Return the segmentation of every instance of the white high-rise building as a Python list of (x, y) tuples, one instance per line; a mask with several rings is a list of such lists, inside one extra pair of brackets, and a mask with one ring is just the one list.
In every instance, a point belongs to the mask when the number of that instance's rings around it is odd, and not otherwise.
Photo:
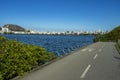
[(12, 31), (9, 30), (9, 28), (2, 28), (2, 32), (4, 33), (8, 33)]

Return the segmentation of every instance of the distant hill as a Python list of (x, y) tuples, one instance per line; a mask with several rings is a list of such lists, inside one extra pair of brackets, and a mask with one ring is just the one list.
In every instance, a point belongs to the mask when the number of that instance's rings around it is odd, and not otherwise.
[(106, 34), (97, 36), (94, 40), (95, 42), (100, 41), (118, 41), (116, 40), (120, 39), (120, 26), (117, 26), (117, 27), (113, 29), (113, 30)]
[(14, 31), (24, 31), (26, 30), (22, 27), (17, 25), (11, 24), (7, 24), (2, 27), (4, 28), (9, 28), (9, 30)]

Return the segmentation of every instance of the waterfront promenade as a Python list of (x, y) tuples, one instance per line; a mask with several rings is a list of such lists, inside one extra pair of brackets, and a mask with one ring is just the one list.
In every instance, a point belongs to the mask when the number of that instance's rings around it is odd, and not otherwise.
[(120, 56), (116, 49), (114, 45), (114, 43), (110, 42), (98, 42), (84, 48), (77, 51), (76, 51), (70, 55), (67, 56), (43, 68), (29, 74), (23, 78), (19, 79), (20, 80), (120, 80)]

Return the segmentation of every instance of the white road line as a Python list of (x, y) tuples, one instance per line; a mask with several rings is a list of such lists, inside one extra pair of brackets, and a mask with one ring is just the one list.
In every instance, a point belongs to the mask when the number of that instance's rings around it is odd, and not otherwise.
[(97, 54), (92, 58), (95, 59), (96, 59), (98, 55)]
[(84, 78), (91, 66), (90, 64), (89, 64), (83, 73), (80, 78)]
[(93, 50), (91, 49), (87, 50), (90, 52)]
[(88, 49), (82, 49), (82, 51), (86, 51)]

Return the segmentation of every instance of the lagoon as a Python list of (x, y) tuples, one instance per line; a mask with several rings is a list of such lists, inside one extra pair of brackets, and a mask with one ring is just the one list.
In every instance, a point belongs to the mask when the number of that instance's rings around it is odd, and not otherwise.
[(28, 35), (12, 34), (3, 34), (3, 36), (4, 36), (11, 40), (15, 39), (21, 42), (26, 44), (30, 44), (44, 47), (44, 49), (45, 47), (47, 51), (52, 52), (59, 57), (69, 53), (72, 51), (87, 45), (93, 43), (94, 36), (92, 35), (78, 35), (80, 36), (76, 35)]

